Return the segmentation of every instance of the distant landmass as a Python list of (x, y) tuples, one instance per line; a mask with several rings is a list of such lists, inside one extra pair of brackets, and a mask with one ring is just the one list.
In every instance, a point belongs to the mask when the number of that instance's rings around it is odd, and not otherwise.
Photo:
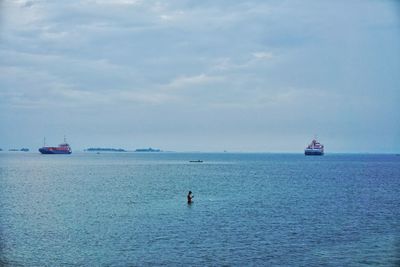
[(147, 148), (139, 148), (141, 149), (136, 149), (135, 152), (163, 152), (159, 149)]
[[(8, 150), (9, 151), (15, 152), (18, 151), (27, 152), (30, 150), (28, 148), (24, 148), (18, 149), (13, 148)], [(3, 150), (1, 149), (0, 149), (1, 152)]]
[[(98, 147), (100, 148), (88, 148), (83, 151), (88, 152), (132, 152), (132, 150), (127, 150), (120, 148), (104, 148)], [(134, 152), (163, 152), (163, 151), (159, 149), (155, 149), (150, 147), (151, 148), (140, 148), (133, 151)]]
[(114, 148), (87, 148), (89, 149), (85, 149), (84, 151), (91, 152), (128, 152), (125, 149), (119, 148), (118, 149)]

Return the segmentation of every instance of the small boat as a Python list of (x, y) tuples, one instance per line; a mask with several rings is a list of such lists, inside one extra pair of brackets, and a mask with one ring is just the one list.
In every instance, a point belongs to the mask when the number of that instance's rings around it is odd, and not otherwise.
[(201, 163), (204, 161), (200, 160), (191, 160), (188, 162), (195, 163)]

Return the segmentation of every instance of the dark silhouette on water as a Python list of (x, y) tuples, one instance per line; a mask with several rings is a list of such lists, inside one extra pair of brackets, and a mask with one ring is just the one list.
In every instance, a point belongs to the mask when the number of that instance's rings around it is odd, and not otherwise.
[(191, 204), (193, 201), (192, 200), (194, 196), (193, 196), (191, 191), (190, 190), (187, 196), (187, 200), (188, 204)]

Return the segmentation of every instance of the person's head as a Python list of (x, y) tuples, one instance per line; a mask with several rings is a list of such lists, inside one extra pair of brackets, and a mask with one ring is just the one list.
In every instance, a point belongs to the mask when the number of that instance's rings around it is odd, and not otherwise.
[(189, 194), (192, 194), (191, 190), (190, 192), (189, 190)]

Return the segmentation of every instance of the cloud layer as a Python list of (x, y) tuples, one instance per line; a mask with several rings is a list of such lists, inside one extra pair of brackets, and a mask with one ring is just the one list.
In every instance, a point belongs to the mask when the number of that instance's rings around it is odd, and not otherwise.
[(150, 145), (172, 150), (299, 151), (316, 133), (332, 151), (354, 151), (391, 152), (400, 150), (400, 114), (397, 104), (400, 100), (398, 72), (400, 73), (400, 37), (398, 3), (391, 1), (340, 1), (336, 2), (248, 1), (143, 1), (139, 0), (31, 1), (1, 1), (0, 62), (0, 147), (19, 146), (39, 146), (43, 135), (55, 142), (66, 133), (76, 147), (116, 145), (130, 148)]

